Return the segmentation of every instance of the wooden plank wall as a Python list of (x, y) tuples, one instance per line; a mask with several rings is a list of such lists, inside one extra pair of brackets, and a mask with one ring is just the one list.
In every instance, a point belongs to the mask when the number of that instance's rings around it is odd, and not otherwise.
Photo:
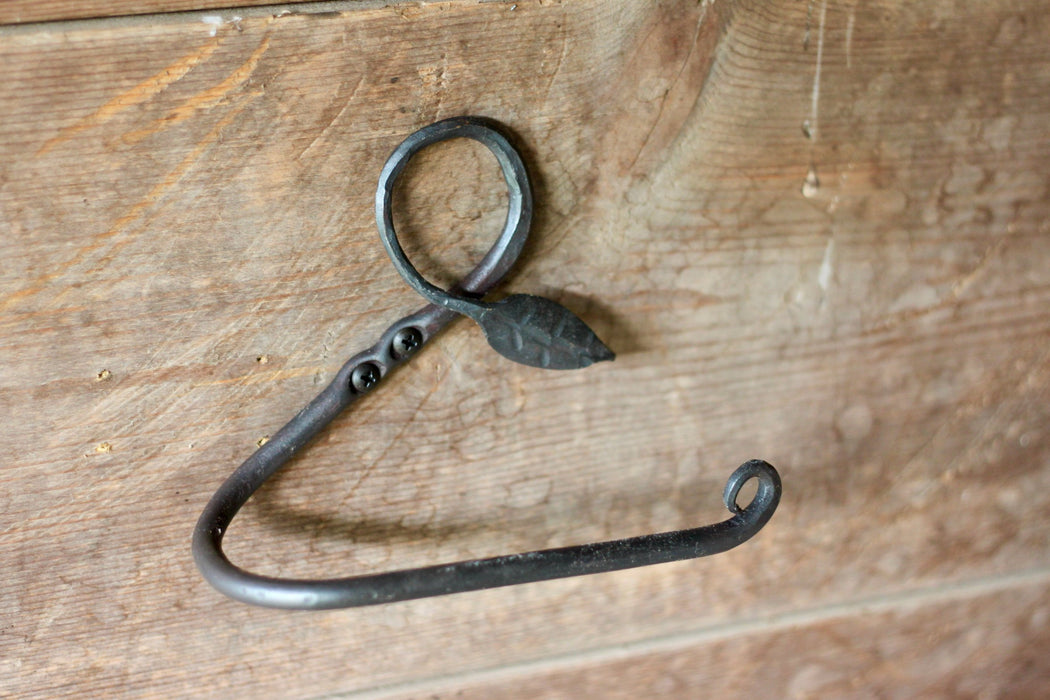
[[(1050, 686), (1050, 5), (1043, 0), (802, 1), (795, 0), (458, 2), (319, 6), (223, 11), (221, 24), (194, 13), (0, 27), (0, 414), (6, 427), (0, 478), (0, 697), (551, 698), (588, 697), (1046, 697)], [(619, 352), (616, 362), (562, 375), (510, 365), (489, 350), (477, 330), (461, 322), (334, 426), (251, 501), (227, 538), (233, 560), (266, 573), (307, 576), (350, 574), (680, 528), (725, 517), (718, 496), (731, 469), (754, 456), (779, 467), (786, 487), (780, 511), (755, 541), (716, 558), (366, 609), (300, 614), (252, 608), (223, 598), (202, 581), (188, 554), (192, 525), (217, 484), (394, 318), (420, 304), (390, 266), (374, 230), (371, 201), (379, 170), (393, 146), (422, 124), (467, 112), (504, 121), (525, 147), (539, 206), (529, 250), (504, 288), (549, 295), (575, 309)], [(413, 256), (435, 280), (450, 281), (484, 250), (501, 223), (506, 199), (493, 162), (480, 147), (452, 142), (423, 153), (399, 195), (399, 218)]]

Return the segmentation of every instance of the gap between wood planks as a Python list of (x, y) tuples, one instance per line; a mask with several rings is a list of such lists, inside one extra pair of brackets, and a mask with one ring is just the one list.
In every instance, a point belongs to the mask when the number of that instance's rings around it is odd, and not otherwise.
[[(238, 7), (235, 0), (231, 0), (230, 7), (210, 7), (201, 9), (121, 15), (110, 15), (85, 18), (44, 20), (19, 23), (0, 23), (0, 37), (21, 34), (30, 34), (42, 31), (70, 31), (102, 27), (125, 27), (148, 26), (161, 22), (172, 23), (214, 23), (216, 18), (221, 18), (221, 23), (261, 17), (270, 17), (297, 14), (327, 14), (369, 10), (404, 4), (407, 0), (321, 0), (313, 2), (280, 3), (243, 7)], [(515, 4), (514, 0), (446, 0), (454, 4), (496, 3), (511, 6)]]
[(508, 681), (612, 662), (649, 654), (683, 650), (700, 644), (754, 634), (767, 634), (855, 616), (905, 611), (927, 605), (966, 600), (1019, 588), (1033, 587), (1050, 583), (1050, 567), (1041, 567), (1026, 571), (1002, 575), (993, 575), (944, 584), (920, 587), (912, 590), (883, 595), (863, 597), (851, 601), (824, 606), (817, 606), (776, 614), (752, 617), (673, 634), (648, 638), (634, 642), (595, 648), (522, 662), (438, 676), (364, 690), (315, 696), (313, 700), (380, 700), (416, 693), (423, 695), (451, 692), (463, 687), (464, 681), (472, 683)]

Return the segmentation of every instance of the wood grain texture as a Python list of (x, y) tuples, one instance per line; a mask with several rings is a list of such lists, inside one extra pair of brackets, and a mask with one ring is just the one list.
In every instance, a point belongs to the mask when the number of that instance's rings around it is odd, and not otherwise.
[(1050, 667), (1044, 662), (1050, 647), (1050, 590), (1044, 577), (1042, 581), (1010, 582), (1010, 590), (983, 590), (989, 583), (941, 593), (932, 600), (923, 594), (882, 601), (865, 601), (864, 610), (843, 615), (841, 610), (814, 620), (802, 613), (742, 629), (739, 625), (698, 635), (657, 639), (638, 646), (597, 655), (585, 654), (483, 674), (473, 681), (456, 678), (421, 690), (402, 690), (371, 695), (386, 700), (504, 700), (517, 699), (542, 700), (580, 697), (623, 698), (763, 697), (802, 700), (813, 698), (869, 699), (876, 698), (1044, 698), (1050, 683)]
[[(601, 2), (436, 3), (250, 19), (217, 28), (179, 18), (139, 26), (100, 22), (62, 31), (9, 32), (0, 44), (7, 77), (0, 87), (0, 413), (9, 425), (0, 475), (0, 557), (7, 565), (0, 614), (0, 695), (318, 697), (526, 662), (790, 612), (1050, 567), (1050, 151), (1050, 14), (1046, 2)], [(785, 500), (767, 529), (748, 545), (713, 559), (362, 610), (300, 615), (244, 607), (216, 595), (194, 570), (188, 547), (193, 522), (218, 483), (396, 317), (420, 304), (386, 260), (372, 221), (373, 186), (389, 150), (423, 123), (470, 112), (507, 123), (525, 149), (539, 205), (530, 246), (505, 289), (551, 296), (580, 314), (618, 354), (617, 362), (563, 375), (510, 365), (490, 351), (477, 330), (460, 323), (334, 426), (250, 502), (227, 540), (233, 561), (276, 575), (342, 575), (639, 534), (722, 519), (719, 494), (731, 469), (752, 456), (770, 460), (784, 474)], [(480, 147), (451, 142), (423, 153), (398, 196), (410, 255), (431, 278), (448, 282), (480, 255), (500, 226), (505, 202), (495, 165)]]
[[(342, 9), (356, 0), (339, 0), (327, 3), (323, 0), (285, 0), (281, 3), (264, 2), (260, 0), (5, 0), (0, 5), (0, 24), (21, 24), (35, 22), (143, 15), (158, 13), (198, 11), (210, 12), (203, 21), (217, 27), (224, 23), (237, 24), (247, 14), (258, 14), (257, 10), (246, 13), (244, 9), (280, 5), (278, 12), (290, 12), (283, 6), (309, 2), (315, 5), (330, 4), (333, 10)], [(221, 10), (229, 10), (217, 14)]]

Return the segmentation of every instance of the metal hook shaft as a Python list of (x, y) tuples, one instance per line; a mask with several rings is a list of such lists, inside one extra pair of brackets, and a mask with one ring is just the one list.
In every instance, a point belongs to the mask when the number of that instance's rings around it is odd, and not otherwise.
[[(315, 580), (276, 578), (248, 572), (232, 564), (222, 551), (222, 542), (232, 520), (253, 493), (350, 404), (414, 354), (459, 313), (470, 315), (499, 314), (498, 306), (475, 302), (505, 276), (522, 250), (531, 219), (533, 196), (519, 155), (491, 121), (475, 117), (461, 117), (429, 125), (411, 136), (395, 150), (384, 168), (376, 198), (377, 219), (387, 250), (402, 276), (433, 303), (391, 325), (375, 345), (349, 359), (323, 391), (237, 469), (217, 490), (200, 516), (193, 535), (193, 556), (204, 577), (217, 589), (236, 600), (263, 606), (292, 609), (327, 609), (371, 605), (628, 568), (716, 554), (741, 544), (759, 531), (774, 513), (781, 495), (780, 477), (772, 466), (760, 460), (747, 461), (731, 475), (722, 498), (734, 516), (720, 523), (696, 528), (597, 543), (353, 577)], [(501, 236), (478, 265), (449, 293), (425, 281), (407, 260), (393, 232), (390, 200), (394, 183), (410, 157), (429, 143), (463, 136), (480, 141), (495, 153), (510, 192), (510, 208)], [(554, 348), (545, 355), (515, 357), (515, 342), (498, 349), (512, 359), (540, 366), (569, 367), (612, 358), (606, 347), (558, 315), (561, 307), (546, 300), (515, 295), (527, 314), (552, 317), (554, 325), (572, 327), (572, 353)], [(741, 508), (736, 500), (743, 485), (755, 478), (759, 487), (750, 504)], [(486, 326), (491, 343), (499, 345)]]

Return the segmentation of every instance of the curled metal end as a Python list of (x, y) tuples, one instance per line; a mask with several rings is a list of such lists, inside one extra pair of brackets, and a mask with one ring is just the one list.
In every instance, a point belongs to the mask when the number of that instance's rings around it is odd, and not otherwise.
[[(723, 494), (723, 500), (727, 508), (734, 514), (743, 515), (749, 510), (756, 508), (763, 510), (771, 507), (775, 509), (779, 501), (782, 489), (780, 476), (773, 466), (762, 460), (753, 459), (743, 464), (734, 471), (727, 481)], [(737, 501), (740, 492), (745, 484), (753, 478), (757, 478), (759, 482), (758, 491), (747, 508), (742, 508)]]

